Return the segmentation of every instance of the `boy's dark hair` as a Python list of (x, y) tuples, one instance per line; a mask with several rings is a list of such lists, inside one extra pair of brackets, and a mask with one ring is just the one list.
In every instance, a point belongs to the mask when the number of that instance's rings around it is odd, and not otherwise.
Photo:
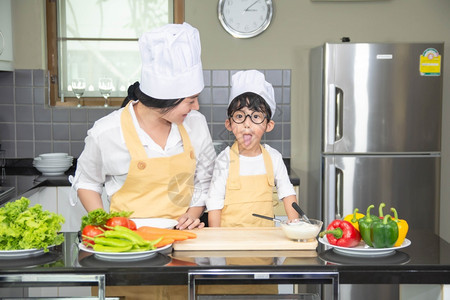
[(271, 111), (270, 107), (264, 99), (264, 98), (257, 94), (252, 92), (246, 92), (234, 98), (228, 107), (227, 113), (229, 118), (231, 118), (232, 114), (237, 111), (245, 107), (253, 111), (261, 112), (265, 114), (267, 121), (271, 121)]

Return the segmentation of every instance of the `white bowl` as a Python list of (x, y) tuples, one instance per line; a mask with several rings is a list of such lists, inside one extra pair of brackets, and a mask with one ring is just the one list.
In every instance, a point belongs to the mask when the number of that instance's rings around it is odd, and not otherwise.
[(53, 167), (62, 167), (71, 166), (72, 164), (72, 162), (71, 161), (61, 162), (57, 161), (59, 162), (51, 162), (53, 163), (45, 162), (33, 162), (33, 166)]
[(70, 164), (69, 166), (60, 167), (44, 166), (35, 166), (37, 165), (33, 166), (38, 170), (44, 175), (49, 176), (61, 175), (70, 168)]
[(285, 234), (287, 238), (298, 241), (305, 241), (316, 238), (320, 231), (322, 227), (323, 223), (322, 221), (313, 219), (309, 219), (312, 223), (310, 224), (302, 220), (295, 219), (290, 222), (288, 221), (281, 221), (281, 227)]
[(72, 156), (68, 156), (68, 157), (61, 159), (60, 158), (56, 159), (43, 159), (40, 157), (38, 157), (34, 158), (33, 163), (35, 165), (46, 165), (50, 166), (59, 165), (63, 165), (72, 164), (73, 160), (73, 158)]
[(45, 154), (40, 154), (39, 157), (43, 159), (63, 159), (67, 157), (68, 157), (68, 153), (43, 153)]
[(136, 227), (138, 228), (144, 226), (172, 229), (178, 224), (178, 221), (172, 219), (162, 218), (132, 218), (132, 220), (136, 223)]

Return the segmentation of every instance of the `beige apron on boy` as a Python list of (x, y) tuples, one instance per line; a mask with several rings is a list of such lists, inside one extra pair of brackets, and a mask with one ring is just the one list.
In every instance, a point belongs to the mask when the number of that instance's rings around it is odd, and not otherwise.
[(221, 224), (222, 227), (269, 227), (273, 226), (273, 221), (263, 219), (252, 216), (253, 213), (269, 216), (274, 216), (272, 196), (274, 184), (274, 175), (271, 157), (265, 148), (261, 144), (261, 148), (267, 174), (247, 176), (240, 176), (239, 157), (239, 149), (236, 141), (230, 149), (230, 159), (229, 176), (227, 181), (224, 208), (222, 209)]
[[(274, 226), (273, 221), (257, 218), (251, 215), (255, 213), (268, 216), (274, 216), (272, 196), (274, 184), (274, 175), (271, 157), (265, 148), (261, 146), (262, 153), (266, 170), (266, 174), (260, 175), (240, 176), (239, 151), (236, 141), (230, 149), (230, 159), (229, 176), (227, 182), (224, 207), (221, 216), (221, 227), (270, 227)], [(278, 286), (271, 284), (267, 285), (229, 285), (199, 286), (198, 290), (198, 294), (278, 294)], [(273, 258), (256, 258), (247, 257), (243, 258), (226, 258), (227, 265), (273, 265)]]
[[(129, 171), (124, 184), (121, 189), (112, 196), (110, 211), (133, 211), (132, 218), (154, 217), (176, 219), (186, 212), (192, 198), (196, 163), (194, 151), (187, 133), (183, 125), (178, 125), (184, 148), (184, 152), (170, 157), (148, 158), (133, 123), (128, 104), (121, 114), (121, 125), (126, 144), (131, 156)], [(185, 299), (188, 294), (187, 286), (181, 285), (171, 286), (106, 286), (106, 296), (124, 296), (126, 300), (137, 299)]]

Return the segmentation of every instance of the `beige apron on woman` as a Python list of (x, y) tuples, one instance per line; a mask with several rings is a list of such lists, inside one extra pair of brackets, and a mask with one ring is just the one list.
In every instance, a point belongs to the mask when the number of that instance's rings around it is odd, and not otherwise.
[[(184, 152), (168, 157), (148, 158), (133, 123), (128, 104), (121, 114), (121, 125), (126, 145), (131, 155), (130, 167), (124, 184), (121, 189), (112, 196), (110, 211), (133, 211), (132, 217), (137, 218), (152, 217), (176, 219), (186, 212), (192, 197), (194, 185), (194, 176), (196, 164), (195, 154), (188, 135), (183, 125), (178, 125), (184, 148)], [(170, 286), (106, 286), (106, 296), (125, 296), (125, 299), (186, 299), (188, 293), (187, 286)]]
[[(273, 221), (263, 219), (252, 216), (253, 213), (269, 216), (274, 216), (272, 196), (274, 184), (274, 175), (271, 157), (265, 148), (261, 146), (262, 153), (266, 170), (266, 174), (258, 175), (240, 176), (239, 151), (236, 141), (230, 149), (230, 159), (229, 174), (227, 182), (224, 206), (221, 216), (221, 227), (270, 227), (274, 226)], [(229, 285), (199, 286), (198, 293), (203, 294), (278, 294), (278, 285), (268, 284), (265, 285)], [(245, 257), (241, 258), (226, 258), (227, 265), (273, 265), (273, 257), (264, 258)]]
[(127, 176), (124, 185), (112, 196), (110, 210), (113, 211), (133, 211), (132, 217), (137, 218), (144, 218), (155, 217), (176, 219), (186, 212), (192, 197), (194, 185), (194, 176), (196, 165), (195, 154), (188, 135), (182, 124), (178, 126), (179, 131), (183, 142), (184, 152), (173, 156), (167, 157), (148, 158), (137, 132), (133, 124), (132, 118), (127, 106), (123, 111), (121, 115), (121, 125), (126, 145), (130, 153), (131, 159)]

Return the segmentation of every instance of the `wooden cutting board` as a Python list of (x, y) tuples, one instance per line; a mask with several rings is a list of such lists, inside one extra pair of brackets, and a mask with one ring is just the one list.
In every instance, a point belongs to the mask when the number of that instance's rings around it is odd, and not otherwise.
[(312, 239), (306, 242), (297, 242), (287, 238), (280, 227), (236, 227), (222, 228), (218, 227), (214, 228), (209, 227), (190, 231), (197, 234), (197, 238), (183, 241), (178, 241), (173, 244), (174, 251), (213, 250), (219, 251), (222, 250), (309, 250), (316, 249), (318, 244), (317, 239)]

